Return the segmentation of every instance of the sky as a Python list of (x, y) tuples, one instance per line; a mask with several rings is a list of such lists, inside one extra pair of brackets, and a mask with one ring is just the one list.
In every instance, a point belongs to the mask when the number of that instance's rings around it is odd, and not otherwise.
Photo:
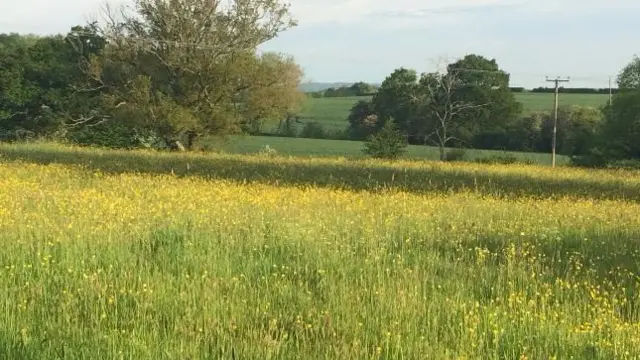
[[(607, 87), (610, 75), (615, 77), (640, 49), (638, 38), (640, 27), (637, 16), (640, 11), (640, 0), (338, 0), (290, 0), (292, 14), (299, 24), (262, 46), (263, 50), (276, 51), (292, 55), (305, 71), (305, 81), (326, 82), (351, 82), (362, 81), (379, 83), (397, 67), (407, 67), (421, 72), (432, 71), (440, 64), (473, 53), (496, 60), (501, 68), (511, 74), (511, 85), (528, 87), (549, 86), (544, 77), (570, 77), (572, 87)], [(105, 0), (0, 0), (0, 32), (47, 34), (66, 32), (72, 25), (84, 23), (97, 14)]]

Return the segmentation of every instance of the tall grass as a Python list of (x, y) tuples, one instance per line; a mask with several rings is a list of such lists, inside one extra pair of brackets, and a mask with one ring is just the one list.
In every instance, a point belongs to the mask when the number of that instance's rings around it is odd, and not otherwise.
[[(364, 142), (360, 141), (282, 137), (268, 136), (237, 136), (225, 139), (207, 138), (202, 141), (203, 146), (216, 151), (222, 151), (234, 154), (252, 154), (258, 152), (266, 146), (276, 150), (280, 154), (285, 156), (308, 157), (345, 157), (353, 159), (360, 159), (368, 157), (363, 152)], [(551, 166), (551, 155), (543, 153), (533, 153), (475, 149), (465, 149), (463, 158), (466, 162), (498, 157), (513, 157), (522, 162), (529, 162)], [(406, 153), (401, 157), (405, 160), (422, 161), (434, 161), (440, 158), (439, 148), (430, 146), (408, 145)], [(557, 160), (558, 165), (566, 165), (570, 163), (570, 156), (558, 155)], [(460, 151), (459, 149), (447, 149), (447, 151), (455, 150)]]
[(334, 159), (302, 159), (217, 155), (187, 155), (98, 151), (49, 146), (2, 146), (0, 152), (0, 294), (0, 358), (15, 359), (461, 359), (639, 358), (640, 354), (640, 311), (638, 304), (640, 177), (634, 172), (597, 172), (524, 166), (495, 166), (399, 162), (394, 164)]

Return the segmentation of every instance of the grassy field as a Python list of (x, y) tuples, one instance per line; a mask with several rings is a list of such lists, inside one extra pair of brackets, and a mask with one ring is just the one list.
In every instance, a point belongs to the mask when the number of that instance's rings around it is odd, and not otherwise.
[(323, 158), (300, 159), (263, 156), (103, 151), (41, 145), (0, 145), (0, 294), (0, 359), (573, 359), (632, 359), (640, 357), (640, 243), (640, 175), (636, 172), (593, 171), (529, 166), (495, 166), (402, 161), (397, 163)]
[[(207, 139), (202, 143), (211, 149), (234, 154), (255, 154), (264, 151), (267, 146), (281, 155), (301, 157), (336, 157), (361, 158), (365, 157), (363, 151), (363, 143), (358, 141), (294, 138), (266, 136), (238, 136), (225, 139)], [(463, 160), (467, 161), (498, 156), (512, 156), (524, 162), (531, 162), (543, 165), (551, 165), (551, 154), (479, 150), (471, 149), (466, 151)], [(431, 147), (410, 145), (403, 158), (409, 160), (439, 160), (439, 148)], [(566, 156), (557, 156), (557, 163), (564, 166), (570, 162), (570, 158)]]
[[(344, 130), (348, 124), (346, 120), (351, 107), (359, 100), (367, 100), (371, 97), (346, 97), (344, 98), (309, 98), (306, 103), (304, 111), (301, 115), (303, 122), (315, 121), (321, 123), (328, 129), (334, 131)], [(553, 108), (554, 100), (554, 94), (536, 93), (516, 93), (517, 100), (523, 103), (525, 112), (542, 111), (547, 111)], [(597, 107), (606, 104), (609, 98), (607, 94), (561, 94), (559, 102), (561, 106), (568, 105), (591, 106)]]

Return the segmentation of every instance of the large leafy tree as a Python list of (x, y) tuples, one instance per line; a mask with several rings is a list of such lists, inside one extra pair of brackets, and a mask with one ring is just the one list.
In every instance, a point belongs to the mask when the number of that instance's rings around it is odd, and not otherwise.
[(454, 141), (462, 142), (470, 119), (465, 116), (469, 111), (488, 105), (470, 101), (462, 97), (457, 96), (457, 92), (460, 87), (461, 81), (456, 72), (436, 72), (422, 74), (419, 85), (420, 91), (416, 101), (419, 105), (419, 115), (420, 133), (424, 135), (425, 142), (431, 142), (438, 146), (440, 153), (440, 159), (444, 161), (446, 157), (445, 148)]
[(499, 148), (505, 146), (500, 139), (505, 139), (504, 135), (509, 127), (518, 119), (522, 112), (522, 104), (517, 101), (509, 86), (510, 75), (500, 68), (495, 59), (489, 59), (476, 54), (469, 54), (459, 60), (447, 65), (447, 73), (456, 77), (457, 81), (453, 100), (470, 104), (484, 104), (486, 105), (473, 108), (461, 115), (466, 118), (461, 120), (464, 125), (464, 140), (471, 143), (475, 146), (485, 148)]
[(596, 135), (589, 144), (588, 155), (577, 159), (587, 165), (596, 165), (600, 166), (616, 160), (633, 159), (640, 159), (640, 58), (634, 57), (620, 72), (617, 79), (620, 91), (613, 96), (612, 103), (603, 108), (604, 117)]
[(415, 70), (403, 68), (398, 68), (391, 73), (383, 82), (374, 95), (372, 99), (372, 106), (374, 111), (383, 123), (393, 117), (398, 130), (411, 138), (418, 137), (418, 104), (416, 101), (420, 90), (418, 82), (418, 76)]
[[(100, 42), (91, 42), (87, 38), (81, 39), (85, 48), (79, 52), (69, 37), (60, 35), (43, 37), (12, 35), (2, 35), (0, 40), (0, 128), (7, 136), (15, 138), (24, 135), (42, 136), (55, 135), (63, 135), (76, 124), (75, 113), (86, 110), (90, 103), (91, 94), (83, 92), (78, 93), (76, 86), (83, 83), (84, 75), (78, 65), (92, 54), (99, 53), (104, 44)], [(72, 31), (86, 32), (87, 28), (75, 27)]]
[(622, 69), (617, 78), (618, 87), (622, 90), (640, 90), (640, 59), (638, 56), (634, 56), (630, 62)]
[(618, 77), (618, 83), (621, 91), (613, 97), (612, 104), (605, 108), (605, 121), (603, 125), (603, 129), (600, 146), (611, 158), (640, 158), (640, 58), (634, 57), (632, 61), (621, 71)]
[(251, 133), (258, 133), (265, 122), (278, 122), (290, 114), (299, 113), (305, 98), (304, 94), (297, 89), (302, 79), (303, 72), (293, 59), (276, 53), (265, 53), (255, 58), (257, 59), (247, 74), (245, 81), (248, 82), (245, 90), (239, 93), (239, 102), (241, 106), (238, 115), (241, 120), (242, 130)]
[[(291, 89), (297, 88), (302, 72), (289, 60), (274, 56), (257, 56), (257, 47), (296, 23), (290, 18), (288, 6), (273, 0), (186, 0), (180, 1), (158, 0), (135, 0), (132, 6), (107, 12), (108, 23), (99, 29), (109, 44), (102, 55), (91, 60), (86, 72), (89, 76), (88, 88), (102, 88), (105, 106), (101, 119), (126, 118), (136, 127), (153, 131), (171, 143), (185, 136), (190, 145), (199, 135), (232, 133), (254, 127), (257, 118), (284, 116), (292, 108), (287, 101), (293, 101)], [(287, 95), (278, 99), (284, 90)]]

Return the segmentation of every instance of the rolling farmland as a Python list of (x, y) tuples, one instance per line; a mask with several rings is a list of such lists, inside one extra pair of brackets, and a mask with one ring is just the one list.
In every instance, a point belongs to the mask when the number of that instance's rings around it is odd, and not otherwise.
[[(308, 98), (301, 116), (303, 122), (315, 121), (323, 125), (328, 129), (336, 131), (343, 130), (347, 127), (346, 119), (350, 109), (356, 101), (370, 99), (370, 97), (345, 97), (343, 98)], [(536, 111), (547, 111), (553, 108), (554, 95), (547, 93), (516, 93), (516, 98), (524, 105), (525, 113)], [(591, 95), (585, 94), (560, 94), (560, 105), (592, 106), (597, 107), (605, 104), (608, 100), (608, 95), (596, 94)]]

